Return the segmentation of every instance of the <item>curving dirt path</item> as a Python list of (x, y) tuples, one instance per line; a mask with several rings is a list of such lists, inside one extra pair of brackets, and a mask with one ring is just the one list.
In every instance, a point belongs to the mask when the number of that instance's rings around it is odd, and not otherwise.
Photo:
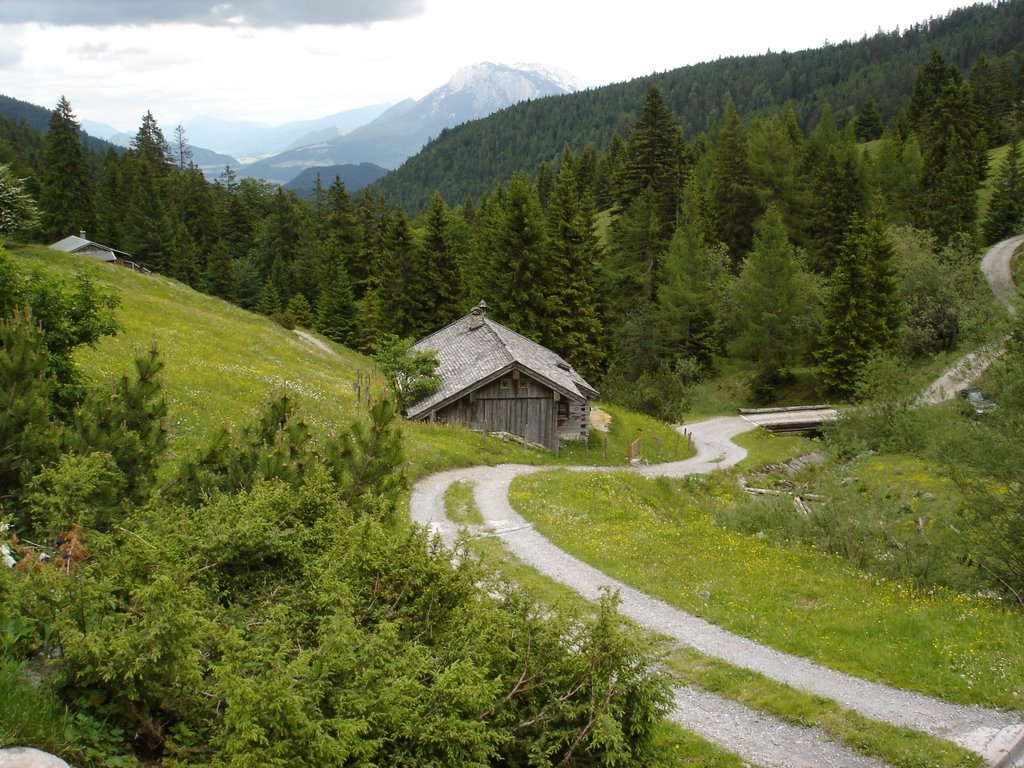
[(1024, 235), (1018, 235), (996, 244), (990, 248), (981, 261), (981, 269), (993, 293), (1012, 315), (1016, 316), (1016, 305), (1019, 298), (1018, 292), (1013, 280), (1011, 264), (1013, 254), (1024, 242)]
[[(934, 404), (950, 398), (981, 376), (991, 363), (1005, 351), (1005, 338), (965, 355), (931, 384), (917, 401), (922, 404)], [(1011, 263), (1013, 254), (1024, 242), (1024, 235), (1019, 235), (996, 244), (987, 251), (980, 264), (981, 270), (993, 293), (1012, 316), (1016, 316), (1017, 290), (1012, 278)]]
[[(620, 592), (620, 611), (642, 626), (711, 655), (806, 692), (832, 699), (845, 708), (868, 717), (950, 740), (983, 756), (993, 768), (1014, 765), (1024, 752), (1024, 725), (1015, 714), (974, 706), (957, 705), (882, 684), (869, 682), (751, 641), (666, 604), (608, 576), (554, 546), (509, 506), (508, 489), (514, 477), (553, 468), (514, 465), (453, 470), (424, 478), (414, 485), (409, 509), (413, 520), (428, 527), (451, 546), (461, 529), (445, 516), (444, 495), (453, 482), (468, 481), (474, 485), (474, 496), (485, 523), (475, 534), (500, 536), (510, 550), (528, 564), (593, 601), (607, 587)], [(805, 766), (881, 766), (878, 761), (864, 757), (828, 740), (816, 729), (795, 727), (713, 694), (687, 687), (676, 689), (676, 708), (670, 716), (675, 722), (766, 768), (801, 768)], [(747, 454), (731, 438), (754, 427), (742, 417), (722, 417), (687, 426), (698, 453), (688, 460), (628, 470), (574, 466), (575, 471), (635, 471), (645, 475), (681, 477), (693, 473), (706, 473), (732, 466)], [(1011, 254), (1024, 240), (1023, 236), (1000, 243), (986, 254), (982, 267), (997, 296), (1006, 303), (1016, 293), (1005, 284)], [(992, 355), (977, 353), (930, 386), (924, 398), (931, 403), (953, 396), (961, 384), (980, 374)]]

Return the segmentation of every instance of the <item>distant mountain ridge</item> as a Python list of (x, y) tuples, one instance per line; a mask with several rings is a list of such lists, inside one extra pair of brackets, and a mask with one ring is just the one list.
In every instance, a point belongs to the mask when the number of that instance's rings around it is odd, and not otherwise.
[(194, 118), (183, 123), (191, 141), (219, 152), (241, 157), (272, 154), (317, 141), (317, 136), (324, 133), (345, 134), (375, 119), (392, 106), (386, 103), (378, 103), (336, 113), (319, 118), (290, 122), (275, 126), (251, 121), (229, 121), (205, 115)]
[[(38, 132), (45, 135), (49, 128), (49, 121), (52, 114), (52, 108), (47, 108), (0, 94), (0, 115), (15, 120), (22, 121)], [(102, 137), (84, 130), (83, 144), (91, 151), (98, 152), (105, 152), (111, 148), (113, 144)]]
[(354, 193), (371, 184), (386, 174), (387, 170), (379, 166), (369, 163), (359, 163), (310, 168), (306, 169), (284, 186), (288, 189), (296, 191), (299, 195), (311, 199), (319, 176), (321, 187), (326, 190), (338, 177), (344, 184), (347, 192)]
[[(569, 74), (536, 64), (508, 64), (482, 62), (459, 69), (450, 80), (418, 101), (410, 98), (393, 105), (376, 104), (336, 113), (325, 117), (273, 126), (249, 121), (228, 121), (204, 115), (182, 123), (194, 162), (209, 180), (215, 180), (229, 164), (240, 177), (249, 177), (290, 186), (307, 194), (319, 168), (326, 185), (337, 175), (348, 177), (355, 189), (370, 183), (420, 151), (425, 144), (446, 130), (522, 102), (575, 92), (580, 89)], [(82, 125), (94, 149), (129, 146), (134, 134), (100, 122), (82, 119)], [(24, 119), (45, 134), (50, 110), (0, 96), (0, 113)], [(167, 139), (172, 135), (168, 126), (162, 126)]]
[(479, 201), (516, 172), (534, 174), (542, 163), (556, 164), (566, 146), (578, 152), (590, 144), (598, 151), (606, 150), (615, 136), (626, 138), (650, 87), (658, 87), (688, 141), (715, 128), (730, 98), (744, 120), (778, 113), (789, 105), (805, 133), (816, 124), (827, 106), (841, 125), (855, 117), (870, 96), (885, 122), (891, 122), (910, 96), (917, 72), (937, 50), (967, 78), (971, 65), (984, 53), (994, 68), (1004, 62), (1014, 68), (1024, 61), (1024, 0), (978, 3), (906, 28), (797, 52), (770, 52), (761, 55), (724, 58), (540, 101), (523, 102), (481, 119), (444, 130), (412, 158), (374, 184), (373, 189), (413, 217), (423, 210), (438, 190), (449, 205), (461, 204), (469, 196)]
[(417, 101), (409, 99), (394, 105), (371, 122), (347, 134), (302, 146), (239, 168), (239, 175), (259, 178), (276, 183), (288, 183), (306, 168), (349, 164), (372, 163), (387, 169), (396, 168), (444, 130), (469, 121), (478, 119), (515, 104), (549, 96), (563, 95), (579, 90), (568, 75), (532, 64), (511, 65), (483, 62), (458, 70), (449, 81)]

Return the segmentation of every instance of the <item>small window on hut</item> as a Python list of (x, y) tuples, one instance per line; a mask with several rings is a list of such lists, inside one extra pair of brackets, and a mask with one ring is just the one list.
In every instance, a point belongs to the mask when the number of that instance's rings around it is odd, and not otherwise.
[(557, 404), (557, 416), (560, 418), (568, 418), (569, 414), (569, 401), (566, 399), (560, 399)]
[(528, 380), (524, 378), (520, 378), (518, 382), (518, 389), (523, 390), (528, 390), (529, 386)]
[(500, 389), (504, 390), (508, 390), (512, 388), (512, 383), (510, 379), (502, 379), (500, 382)]

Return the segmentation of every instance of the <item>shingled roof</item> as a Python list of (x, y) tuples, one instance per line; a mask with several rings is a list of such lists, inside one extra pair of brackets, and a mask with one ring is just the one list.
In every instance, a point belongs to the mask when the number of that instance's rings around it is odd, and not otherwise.
[(85, 238), (83, 231), (82, 236), (72, 235), (50, 245), (53, 249), (76, 254), (86, 254), (107, 262), (115, 261), (119, 257), (127, 259), (130, 255), (115, 248), (91, 241)]
[(484, 313), (486, 306), (482, 301), (471, 313), (414, 344), (413, 349), (421, 351), (434, 350), (439, 362), (437, 373), (442, 383), (435, 393), (409, 407), (406, 415), (411, 419), (420, 418), (447, 405), (474, 390), (489, 383), (516, 368), (523, 370), (533, 377), (571, 400), (584, 401), (599, 393), (559, 355), (487, 317)]

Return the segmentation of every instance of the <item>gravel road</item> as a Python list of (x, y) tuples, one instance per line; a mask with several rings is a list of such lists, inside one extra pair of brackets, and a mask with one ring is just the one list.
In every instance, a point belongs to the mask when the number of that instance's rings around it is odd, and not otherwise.
[[(934, 404), (953, 397), (962, 389), (968, 386), (979, 377), (995, 359), (1005, 351), (1005, 339), (963, 356), (927, 388), (917, 402), (924, 404)], [(1012, 315), (1016, 315), (1017, 290), (1012, 280), (1011, 261), (1014, 251), (1024, 243), (1024, 234), (1003, 241), (991, 247), (981, 261), (981, 270), (993, 293)]]
[[(729, 632), (645, 594), (610, 577), (561, 550), (534, 530), (508, 503), (509, 486), (515, 477), (547, 469), (521, 465), (503, 465), (450, 471), (426, 478), (414, 487), (411, 504), (412, 517), (452, 543), (459, 531), (444, 515), (444, 492), (453, 481), (473, 482), (475, 500), (484, 520), (484, 531), (501, 538), (509, 550), (542, 573), (576, 590), (584, 597), (595, 601), (606, 587), (620, 592), (620, 612), (642, 626), (712, 656), (754, 671), (808, 693), (823, 696), (865, 716), (948, 739), (995, 762), (1016, 739), (1024, 735), (1024, 727), (1013, 714), (977, 707), (950, 704), (919, 694), (863, 680), (775, 650)], [(798, 743), (778, 736), (784, 724), (765, 715), (747, 710), (744, 718), (754, 743), (766, 745), (774, 741), (788, 745), (775, 762), (748, 752), (746, 746), (733, 740), (728, 729), (707, 731), (718, 716), (724, 725), (744, 707), (703, 693), (701, 709), (679, 708), (673, 718), (682, 725), (704, 735), (751, 760), (764, 766), (855, 766), (862, 758), (812, 732)], [(687, 426), (699, 453), (686, 461), (632, 469), (646, 475), (680, 476), (730, 467), (746, 455), (730, 438), (753, 427), (743, 417), (723, 417)], [(825, 754), (838, 749), (842, 756)]]
[[(1024, 726), (1016, 714), (974, 706), (958, 705), (861, 679), (773, 649), (727, 631), (633, 589), (560, 550), (533, 529), (508, 503), (508, 489), (514, 477), (546, 469), (515, 464), (448, 471), (422, 479), (413, 489), (410, 507), (412, 517), (452, 544), (460, 529), (445, 517), (444, 494), (451, 482), (473, 482), (476, 502), (485, 521), (482, 532), (502, 538), (508, 548), (522, 560), (589, 599), (596, 599), (605, 587), (620, 592), (620, 611), (641, 625), (702, 652), (756, 672), (800, 690), (834, 700), (844, 707), (868, 717), (950, 740), (983, 756), (993, 768), (1010, 766), (1010, 753), (1021, 763), (1024, 746)], [(765, 768), (876, 766), (882, 765), (829, 741), (816, 729), (795, 727), (721, 697), (692, 688), (678, 688), (672, 720)], [(743, 458), (746, 452), (730, 439), (754, 426), (742, 417), (722, 417), (683, 427), (692, 438), (698, 454), (688, 460), (631, 469), (647, 476), (682, 476), (728, 468)], [(921, 400), (934, 403), (949, 397), (983, 371), (998, 350), (990, 348), (967, 356), (928, 388)], [(995, 294), (1010, 307), (1015, 293), (1009, 271), (1010, 255), (1024, 240), (1024, 235), (996, 245), (985, 256), (981, 267)], [(577, 471), (610, 471), (576, 466)]]
[(981, 261), (981, 269), (992, 291), (1012, 315), (1016, 315), (1016, 304), (1019, 298), (1017, 289), (1013, 281), (1011, 263), (1013, 252), (1024, 243), (1024, 235), (1019, 235), (998, 243), (990, 248)]

